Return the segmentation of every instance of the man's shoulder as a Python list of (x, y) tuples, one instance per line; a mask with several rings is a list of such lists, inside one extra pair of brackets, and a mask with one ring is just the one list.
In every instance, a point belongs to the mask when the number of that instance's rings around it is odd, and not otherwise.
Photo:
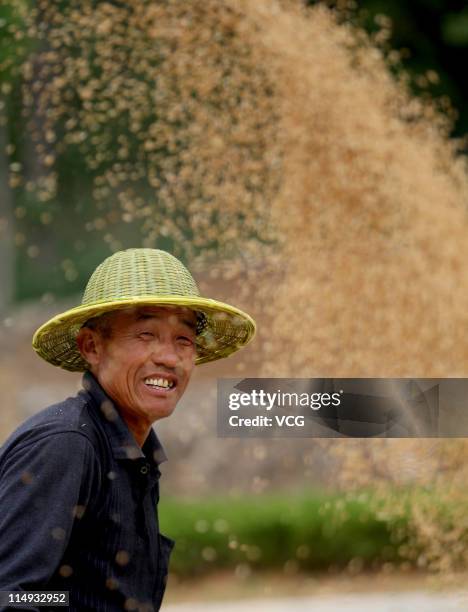
[(76, 435), (87, 439), (97, 450), (100, 445), (100, 438), (96, 421), (91, 414), (88, 397), (83, 393), (79, 393), (75, 396), (67, 398), (60, 402), (43, 409), (26, 420), (12, 433), (0, 448), (0, 459), (9, 451), (41, 441), (52, 436), (67, 437)]

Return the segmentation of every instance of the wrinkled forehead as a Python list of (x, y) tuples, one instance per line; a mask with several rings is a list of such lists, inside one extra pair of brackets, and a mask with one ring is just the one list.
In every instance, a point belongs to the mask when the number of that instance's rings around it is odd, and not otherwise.
[(130, 309), (129, 314), (132, 321), (155, 320), (165, 321), (170, 324), (183, 324), (195, 331), (197, 324), (197, 313), (193, 310), (187, 307), (177, 306), (143, 306)]

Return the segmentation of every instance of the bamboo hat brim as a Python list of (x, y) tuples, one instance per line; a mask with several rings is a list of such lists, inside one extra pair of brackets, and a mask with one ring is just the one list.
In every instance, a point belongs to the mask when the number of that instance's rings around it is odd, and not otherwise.
[(37, 354), (50, 363), (69, 371), (83, 371), (89, 367), (81, 355), (76, 342), (77, 335), (82, 326), (91, 319), (112, 311), (145, 306), (169, 306), (187, 307), (202, 315), (203, 327), (196, 337), (197, 356), (195, 363), (200, 364), (229, 356), (247, 344), (254, 337), (256, 328), (254, 320), (242, 310), (225, 303), (198, 295), (198, 289), (193, 278), (183, 264), (169, 253), (154, 249), (130, 249), (115, 254), (105, 260), (95, 271), (91, 277), (84, 294), (82, 304), (55, 316), (40, 327), (33, 336), (33, 347)]

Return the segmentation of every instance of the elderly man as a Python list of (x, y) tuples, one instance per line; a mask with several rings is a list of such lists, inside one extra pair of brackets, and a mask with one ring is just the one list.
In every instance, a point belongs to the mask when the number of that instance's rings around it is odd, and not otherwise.
[[(81, 305), (57, 316), (38, 329), (32, 341), (35, 351), (51, 364), (73, 371), (85, 371), (82, 392), (42, 411), (23, 423), (6, 441), (0, 453), (0, 591), (9, 591), (9, 602), (25, 601), (25, 594), (37, 606), (52, 595), (32, 595), (38, 591), (69, 592), (69, 610), (78, 612), (135, 610), (147, 612), (159, 610), (164, 592), (173, 541), (159, 532), (157, 512), (159, 464), (167, 458), (151, 424), (171, 414), (186, 388), (195, 365), (227, 356), (251, 341), (256, 327), (250, 316), (232, 306), (200, 296), (193, 278), (181, 262), (167, 252), (151, 249), (131, 249), (111, 255), (96, 269), (88, 283)], [(0, 610), (11, 609), (4, 601)]]

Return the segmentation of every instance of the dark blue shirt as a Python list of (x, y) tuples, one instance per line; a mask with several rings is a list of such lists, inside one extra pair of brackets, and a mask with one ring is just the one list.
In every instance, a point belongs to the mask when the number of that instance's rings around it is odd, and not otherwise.
[(69, 591), (70, 611), (110, 612), (128, 610), (147, 612), (159, 610), (164, 592), (170, 555), (174, 542), (159, 532), (157, 509), (159, 497), (159, 464), (167, 458), (153, 429), (141, 449), (115, 406), (88, 371), (83, 378), (83, 389), (77, 396), (43, 410), (26, 421), (7, 439), (0, 452), (0, 590), (28, 591), (47, 590)]

